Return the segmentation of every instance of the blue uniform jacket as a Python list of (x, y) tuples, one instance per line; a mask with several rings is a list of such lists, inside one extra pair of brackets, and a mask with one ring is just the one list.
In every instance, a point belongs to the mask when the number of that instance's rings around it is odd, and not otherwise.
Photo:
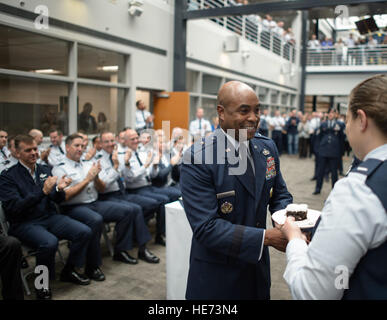
[(51, 174), (51, 169), (46, 166), (36, 164), (35, 174), (37, 178), (38, 183), (36, 184), (27, 169), (18, 162), (16, 165), (5, 171), (0, 175), (0, 199), (8, 221), (12, 224), (15, 224), (34, 220), (47, 215), (56, 214), (56, 210), (55, 205), (52, 201), (59, 203), (65, 200), (65, 192), (56, 192), (54, 187), (52, 192), (47, 196), (43, 193), (43, 186), (45, 181)]
[(328, 126), (328, 121), (326, 121), (321, 124), (318, 140), (319, 138), (319, 147), (318, 152), (319, 156), (330, 158), (338, 158), (341, 156), (343, 147), (342, 148), (343, 138), (343, 129), (341, 125), (336, 121), (334, 121), (334, 125), (330, 129)]
[[(193, 232), (189, 272), (186, 295), (187, 299), (268, 299), (270, 295), (270, 269), (268, 247), (262, 248), (268, 205), (271, 213), (284, 208), (293, 201), (281, 174), (277, 148), (272, 140), (258, 134), (251, 140), (255, 171), (255, 180), (247, 175), (230, 175), (228, 170), (234, 166), (227, 156), (234, 151), (230, 143), (224, 148), (225, 136), (221, 130), (216, 130), (214, 134), (199, 142), (185, 152), (182, 165), (180, 181), (185, 211)], [(214, 157), (213, 163), (205, 164), (204, 160), (212, 153)], [(258, 260), (262, 249), (262, 258)]]

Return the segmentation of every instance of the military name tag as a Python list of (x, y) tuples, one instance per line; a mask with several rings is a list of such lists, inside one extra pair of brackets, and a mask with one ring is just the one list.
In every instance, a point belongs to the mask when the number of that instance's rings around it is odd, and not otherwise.
[(230, 203), (226, 201), (227, 202), (224, 202), (221, 206), (221, 212), (224, 214), (228, 214), (232, 212), (233, 210), (233, 205)]

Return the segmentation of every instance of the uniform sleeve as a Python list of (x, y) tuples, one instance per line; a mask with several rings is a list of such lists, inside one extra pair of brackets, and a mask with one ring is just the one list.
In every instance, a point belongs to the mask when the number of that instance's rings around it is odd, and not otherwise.
[(53, 176), (57, 176), (58, 177), (58, 181), (66, 174), (65, 170), (60, 166), (59, 166), (52, 168), (52, 174)]
[[(185, 159), (182, 164), (180, 180), (185, 211), (190, 224), (193, 231), (193, 235), (200, 244), (208, 248), (224, 255), (239, 259), (246, 262), (256, 264), (259, 262), (262, 246), (264, 233), (263, 229), (234, 224), (222, 218), (218, 215), (218, 204), (211, 173), (206, 165), (195, 164), (191, 164), (189, 160)], [(186, 151), (185, 158), (190, 156), (190, 151)]]
[(98, 174), (99, 178), (108, 186), (117, 181), (117, 180), (120, 176), (120, 174), (118, 171), (118, 169), (116, 170), (115, 171), (114, 167), (106, 165), (107, 164), (103, 163), (101, 172)]

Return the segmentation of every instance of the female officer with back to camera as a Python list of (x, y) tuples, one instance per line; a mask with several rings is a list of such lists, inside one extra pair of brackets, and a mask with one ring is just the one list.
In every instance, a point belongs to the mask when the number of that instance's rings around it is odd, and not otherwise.
[(387, 104), (387, 75), (377, 75), (362, 82), (352, 90), (349, 99), (346, 128), (348, 139), (356, 156), (362, 161), (357, 168), (351, 171), (347, 177), (338, 181), (325, 203), (321, 216), (321, 221), (308, 247), (302, 233), (292, 218), (287, 218), (283, 226), (278, 226), (289, 241), (286, 249), (287, 265), (284, 276), (294, 299), (387, 299)]

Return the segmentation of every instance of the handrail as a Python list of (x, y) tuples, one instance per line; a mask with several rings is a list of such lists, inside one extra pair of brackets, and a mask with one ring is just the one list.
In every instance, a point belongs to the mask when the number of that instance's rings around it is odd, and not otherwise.
[(350, 47), (344, 46), (339, 50), (336, 48), (326, 48), (322, 47), (314, 49), (310, 48), (307, 49), (307, 66), (320, 66), (343, 65), (361, 66), (362, 65), (387, 65), (387, 45), (377, 45), (374, 47), (360, 46)]
[[(261, 47), (271, 51), (276, 54), (294, 63), (296, 58), (296, 46), (292, 43), (288, 41), (283, 37), (272, 31), (265, 28), (261, 22), (256, 19), (254, 15), (250, 16), (240, 16), (213, 18), (209, 19), (222, 27), (237, 34), (238, 35), (256, 44)], [(233, 6), (237, 4), (232, 0), (188, 0), (188, 10), (195, 10), (218, 7)]]

